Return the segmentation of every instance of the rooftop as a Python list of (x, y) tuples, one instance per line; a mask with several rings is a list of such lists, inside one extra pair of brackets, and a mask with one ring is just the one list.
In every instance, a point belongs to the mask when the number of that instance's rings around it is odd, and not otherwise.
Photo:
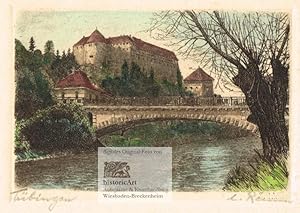
[(214, 79), (203, 70), (203, 69), (199, 67), (200, 68), (198, 68), (183, 80), (186, 82), (196, 82), (209, 81), (213, 81)]
[(92, 43), (101, 42), (105, 42), (106, 40), (104, 36), (96, 29), (88, 38), (89, 39), (85, 42), (88, 43)]
[(84, 87), (92, 90), (101, 91), (99, 88), (92, 84), (87, 76), (83, 71), (79, 70), (77, 70), (67, 76), (59, 81), (56, 86), (57, 88), (61, 88), (78, 87)]

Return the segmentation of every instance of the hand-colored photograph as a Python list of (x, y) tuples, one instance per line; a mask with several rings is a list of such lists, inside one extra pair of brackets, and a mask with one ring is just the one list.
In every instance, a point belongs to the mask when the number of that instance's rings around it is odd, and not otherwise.
[[(65, 189), (96, 192), (98, 188), (98, 147), (172, 147), (172, 192), (220, 192), (285, 191), (288, 185), (289, 131), (289, 118), (290, 14), (282, 12), (260, 12), (187, 10), (153, 11), (116, 10), (112, 11), (17, 11), (14, 29), (15, 67), (15, 134), (14, 143), (15, 165), (15, 189)], [(116, 164), (106, 170), (125, 180), (134, 174), (133, 168), (126, 162), (115, 160)], [(108, 160), (104, 166), (113, 165)]]

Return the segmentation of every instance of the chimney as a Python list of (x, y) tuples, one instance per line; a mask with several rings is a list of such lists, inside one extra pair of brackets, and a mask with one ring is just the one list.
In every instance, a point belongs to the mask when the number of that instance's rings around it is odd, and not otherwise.
[(72, 67), (71, 69), (71, 73), (69, 74), (74, 74), (76, 70), (75, 67)]

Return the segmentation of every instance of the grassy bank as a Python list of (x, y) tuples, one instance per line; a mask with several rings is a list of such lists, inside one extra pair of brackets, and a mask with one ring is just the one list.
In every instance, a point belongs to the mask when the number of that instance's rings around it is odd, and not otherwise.
[(241, 166), (237, 166), (231, 170), (226, 179), (225, 184), (224, 190), (229, 191), (278, 191), (286, 189), (288, 184), (288, 178), (287, 159), (284, 157), (279, 157), (273, 162), (269, 161), (257, 152), (256, 154), (248, 165)]

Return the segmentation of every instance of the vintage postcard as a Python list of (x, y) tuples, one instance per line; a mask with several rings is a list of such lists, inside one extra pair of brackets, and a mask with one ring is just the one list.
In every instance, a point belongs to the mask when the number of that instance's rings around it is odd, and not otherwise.
[(271, 7), (256, 5), (251, 9), (244, 6), (231, 8), (222, 1), (211, 3), (179, 2), (172, 6), (161, 3), (147, 3), (143, 5), (126, 0), (133, 5), (99, 2), (54, 5), (50, 3), (40, 7), (11, 3), (10, 8), (10, 54), (6, 55), (12, 62), (11, 69), (6, 73), (11, 73), (11, 128), (10, 152), (5, 153), (11, 158), (9, 182), (9, 212), (16, 211), (60, 212), (65, 211), (147, 211), (151, 212), (198, 211), (205, 209), (215, 212), (226, 210), (246, 212), (251, 207), (261, 211), (286, 212), (296, 211), (299, 194), (296, 189), (299, 173), (295, 166), (297, 151), (297, 121), (295, 74), (299, 69), (299, 34), (299, 19), (299, 5), (290, 0), (284, 8), (282, 0)]

